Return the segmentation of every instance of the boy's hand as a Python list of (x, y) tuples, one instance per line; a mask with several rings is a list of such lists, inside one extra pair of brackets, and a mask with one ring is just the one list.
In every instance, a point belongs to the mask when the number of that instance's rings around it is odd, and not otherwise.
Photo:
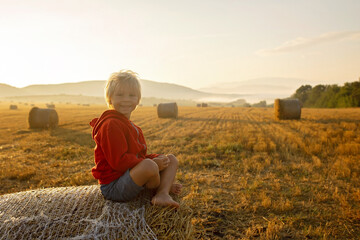
[(158, 157), (153, 158), (153, 161), (158, 165), (159, 171), (161, 171), (168, 167), (168, 166), (170, 162), (169, 158), (167, 156), (163, 155), (159, 155)]

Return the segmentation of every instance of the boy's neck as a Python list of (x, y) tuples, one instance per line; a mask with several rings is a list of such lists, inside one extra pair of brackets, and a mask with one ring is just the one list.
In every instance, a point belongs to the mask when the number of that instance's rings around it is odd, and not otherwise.
[(121, 113), (115, 109), (113, 108), (109, 108), (109, 110), (113, 110), (117, 112), (128, 119), (129, 121), (130, 119), (131, 113), (127, 115), (126, 115), (122, 113)]

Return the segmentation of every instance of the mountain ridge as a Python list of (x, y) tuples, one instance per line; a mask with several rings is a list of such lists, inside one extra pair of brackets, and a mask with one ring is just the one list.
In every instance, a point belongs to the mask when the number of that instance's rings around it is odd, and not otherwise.
[[(302, 85), (311, 83), (305, 80), (296, 78), (257, 78), (239, 82), (225, 82), (211, 85), (205, 88), (196, 89), (172, 83), (159, 82), (143, 79), (140, 80), (142, 88), (142, 97), (175, 100), (191, 100), (197, 102), (233, 102), (239, 99), (244, 100), (249, 103), (255, 103), (263, 100), (270, 102), (277, 98), (285, 98), (290, 96)], [(105, 80), (90, 80), (72, 83), (46, 84), (35, 84), (20, 88), (13, 87), (5, 84), (0, 84), (0, 97), (35, 95), (57, 95), (61, 94), (70, 95), (78, 95), (100, 97), (104, 97)]]
[[(103, 97), (104, 95), (105, 80), (92, 80), (90, 81), (85, 81), (73, 83), (47, 84), (42, 84), (30, 85), (22, 88), (18, 88), (5, 84), (0, 84), (0, 97), (26, 96), (41, 95), (59, 95), (63, 94), (68, 95), (79, 95), (99, 97)], [(210, 93), (192, 89), (192, 88), (170, 83), (163, 83), (147, 80), (140, 80), (142, 88), (142, 97), (151, 97), (169, 99), (188, 99), (197, 101), (201, 101), (204, 99), (220, 99), (229, 101), (229, 102), (243, 97), (239, 94), (224, 94)]]

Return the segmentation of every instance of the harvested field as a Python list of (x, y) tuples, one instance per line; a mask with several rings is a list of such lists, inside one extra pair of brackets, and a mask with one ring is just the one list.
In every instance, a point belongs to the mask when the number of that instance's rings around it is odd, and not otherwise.
[[(178, 157), (181, 164), (176, 178), (185, 186), (180, 198), (184, 214), (176, 216), (192, 225), (194, 231), (181, 234), (166, 235), (167, 231), (171, 232), (179, 225), (165, 219), (173, 212), (156, 212), (152, 206), (146, 206), (146, 217), (147, 222), (159, 239), (171, 238), (204, 239), (357, 239), (360, 234), (360, 109), (302, 109), (300, 120), (284, 120), (278, 121), (274, 119), (274, 110), (269, 108), (215, 108), (179, 107), (178, 119), (159, 119), (155, 107), (140, 107), (133, 113), (132, 120), (143, 129), (150, 152), (159, 153), (172, 153)], [(9, 103), (2, 102), (0, 106), (1, 117), (0, 122), (0, 194), (13, 193), (26, 190), (51, 187), (79, 186), (96, 184), (91, 175), (90, 170), (93, 165), (93, 144), (89, 122), (92, 118), (97, 117), (105, 110), (105, 106), (55, 105), (60, 120), (58, 128), (45, 130), (28, 129), (27, 117), (31, 107), (22, 105), (15, 111), (9, 109)]]

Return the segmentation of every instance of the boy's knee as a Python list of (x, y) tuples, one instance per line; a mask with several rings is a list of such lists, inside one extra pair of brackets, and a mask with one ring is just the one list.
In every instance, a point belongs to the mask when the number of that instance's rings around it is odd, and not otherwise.
[(144, 170), (144, 174), (145, 174), (149, 177), (155, 176), (155, 175), (159, 174), (159, 170), (158, 166), (153, 160), (149, 159), (145, 159), (141, 162)]
[(177, 158), (172, 154), (168, 154), (167, 156), (169, 159), (171, 164), (174, 165), (178, 166), (179, 163)]

